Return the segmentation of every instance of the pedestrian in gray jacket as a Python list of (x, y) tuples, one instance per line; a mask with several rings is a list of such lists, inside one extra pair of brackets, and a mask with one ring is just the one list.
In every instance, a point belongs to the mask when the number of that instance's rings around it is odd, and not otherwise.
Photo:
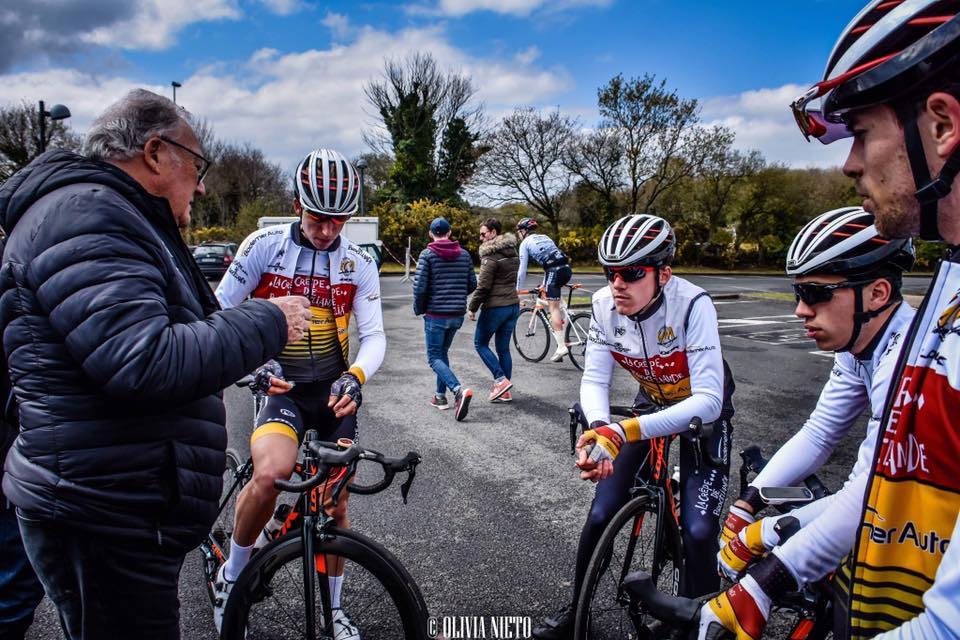
[(455, 399), (455, 420), (460, 421), (465, 419), (473, 393), (471, 389), (462, 386), (449, 365), (448, 352), (456, 334), (463, 324), (467, 296), (476, 289), (477, 281), (469, 253), (460, 247), (458, 242), (450, 239), (451, 227), (446, 219), (439, 217), (431, 223), (429, 235), (433, 241), (421, 252), (418, 262), (414, 286), (414, 311), (416, 315), (425, 314), (424, 322), (427, 357), (430, 366), (436, 373), (436, 391), (430, 401), (431, 405), (441, 410), (449, 409), (446, 394), (447, 388), (454, 392)]

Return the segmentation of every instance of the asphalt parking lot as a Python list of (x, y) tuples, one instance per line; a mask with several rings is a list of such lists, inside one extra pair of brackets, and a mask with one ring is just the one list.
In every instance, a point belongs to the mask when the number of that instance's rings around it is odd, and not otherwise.
[[(528, 363), (515, 356), (513, 404), (490, 404), (484, 400), (492, 379), (473, 349), (473, 325), (468, 319), (452, 347), (449, 360), (462, 382), (478, 391), (465, 423), (454, 422), (452, 412), (439, 412), (428, 405), (435, 379), (425, 360), (422, 320), (412, 315), (409, 284), (392, 277), (383, 278), (383, 304), (389, 351), (381, 370), (365, 387), (361, 421), (361, 443), (393, 456), (414, 449), (424, 458), (406, 506), (402, 504), (398, 487), (372, 497), (357, 496), (350, 501), (353, 527), (387, 546), (405, 565), (418, 582), (433, 616), (530, 616), (535, 619), (551, 612), (568, 598), (576, 541), (592, 496), (592, 486), (577, 479), (569, 449), (566, 408), (578, 397), (579, 373), (570, 363)], [(756, 442), (769, 455), (799, 427), (813, 406), (831, 365), (831, 355), (818, 352), (792, 314), (793, 304), (787, 300), (750, 297), (749, 292), (789, 293), (787, 279), (750, 276), (695, 276), (690, 279), (717, 296), (722, 348), (735, 376), (734, 451)], [(182, 637), (214, 640), (212, 616), (200, 574), (198, 553), (189, 554), (181, 575)], [(234, 389), (226, 390), (231, 446), (245, 449), (252, 419), (250, 394)], [(820, 474), (830, 487), (839, 487), (851, 465), (866, 421), (862, 419)], [(54, 610), (46, 601), (28, 638), (61, 638)], [(612, 399), (629, 402), (637, 389), (624, 372), (617, 372)], [(922, 294), (928, 279), (908, 278), (905, 290)], [(602, 285), (602, 277), (579, 278), (588, 290)]]

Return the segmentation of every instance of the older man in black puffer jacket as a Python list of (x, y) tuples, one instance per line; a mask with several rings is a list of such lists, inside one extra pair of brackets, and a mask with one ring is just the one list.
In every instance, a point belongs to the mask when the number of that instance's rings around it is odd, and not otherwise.
[(449, 409), (445, 390), (450, 389), (455, 395), (454, 416), (457, 421), (465, 420), (473, 391), (461, 384), (449, 366), (448, 352), (456, 333), (462, 326), (467, 307), (467, 296), (476, 289), (477, 280), (470, 255), (455, 241), (450, 239), (452, 228), (445, 218), (440, 217), (433, 220), (430, 227), (430, 236), (433, 241), (419, 256), (414, 286), (414, 311), (416, 315), (425, 314), (425, 331), (427, 358), (431, 367), (436, 373), (436, 391), (430, 401), (431, 405), (442, 410)]
[(48, 595), (57, 606), (67, 638), (179, 638), (177, 587), (179, 571), (186, 552), (197, 545), (214, 520), (225, 462), (225, 411), (220, 390), (280, 352), (287, 340), (298, 338), (309, 319), (306, 298), (254, 300), (222, 312), (177, 229), (188, 225), (193, 197), (204, 194), (202, 178), (207, 166), (187, 113), (160, 96), (139, 89), (112, 106), (94, 123), (86, 142), (87, 157), (61, 151), (46, 152), (0, 187), (0, 223), (8, 234), (0, 278), (0, 319), (10, 375), (19, 407), (21, 431), (7, 457), (2, 491), (17, 508), (24, 545)]

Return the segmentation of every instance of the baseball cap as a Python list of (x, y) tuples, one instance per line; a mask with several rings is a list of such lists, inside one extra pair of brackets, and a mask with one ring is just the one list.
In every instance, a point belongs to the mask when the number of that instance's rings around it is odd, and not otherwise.
[(430, 232), (436, 235), (445, 235), (451, 231), (451, 225), (444, 217), (437, 217), (432, 222), (430, 226)]

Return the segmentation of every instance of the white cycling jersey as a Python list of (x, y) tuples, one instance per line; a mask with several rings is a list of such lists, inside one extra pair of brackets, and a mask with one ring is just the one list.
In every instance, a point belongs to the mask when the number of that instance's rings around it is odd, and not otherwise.
[(821, 579), (837, 567), (854, 544), (867, 476), (873, 459), (874, 448), (888, 392), (905, 336), (915, 315), (915, 310), (903, 301), (875, 341), (869, 359), (858, 360), (850, 352), (836, 353), (834, 367), (815, 408), (807, 422), (773, 457), (765, 468), (751, 484), (755, 487), (793, 485), (820, 468), (866, 407), (871, 411), (866, 434), (860, 445), (856, 461), (842, 489), (834, 494), (793, 511), (788, 515), (799, 519), (802, 529), (774, 551), (801, 585)]
[(679, 277), (672, 277), (663, 288), (660, 301), (638, 321), (617, 312), (609, 287), (604, 287), (593, 295), (592, 315), (580, 391), (580, 401), (588, 422), (600, 421), (610, 423), (609, 394), (615, 363), (624, 368), (638, 381), (644, 394), (663, 410), (642, 416), (640, 425), (642, 438), (649, 438), (679, 433), (688, 429), (692, 417), (699, 417), (706, 423), (715, 421), (724, 413), (732, 415), (732, 384), (726, 377), (720, 346), (716, 310), (705, 290)]
[(536, 233), (527, 235), (520, 244), (518, 251), (520, 261), (517, 276), (517, 289), (522, 290), (525, 282), (529, 258), (531, 258), (546, 270), (554, 266), (568, 264), (568, 260), (565, 254), (560, 250), (552, 239), (543, 234)]
[(349, 361), (348, 323), (355, 314), (360, 345), (356, 359), (347, 369), (363, 383), (374, 374), (384, 360), (386, 341), (383, 327), (378, 270), (374, 261), (367, 253), (341, 235), (329, 250), (317, 250), (300, 238), (299, 221), (289, 225), (273, 226), (256, 231), (245, 239), (228, 271), (216, 289), (216, 296), (224, 308), (235, 306), (251, 295), (257, 298), (271, 298), (289, 295), (302, 295), (310, 300), (311, 326), (300, 341), (286, 346), (279, 358), (286, 379), (299, 382), (334, 379), (341, 374)]

